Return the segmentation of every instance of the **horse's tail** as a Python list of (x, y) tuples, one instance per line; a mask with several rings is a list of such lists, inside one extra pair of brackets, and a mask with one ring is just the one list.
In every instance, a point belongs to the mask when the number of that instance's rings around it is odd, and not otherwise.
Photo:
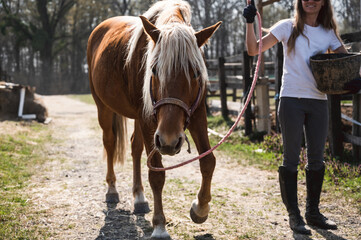
[(113, 123), (112, 128), (113, 126), (113, 132), (115, 136), (115, 146), (113, 156), (113, 163), (118, 163), (123, 164), (126, 156), (127, 135), (127, 118), (118, 114), (114, 113), (113, 116)]

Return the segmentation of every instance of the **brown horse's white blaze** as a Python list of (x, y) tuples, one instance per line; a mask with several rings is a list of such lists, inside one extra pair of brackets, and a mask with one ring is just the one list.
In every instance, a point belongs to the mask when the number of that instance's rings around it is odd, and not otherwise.
[[(148, 202), (144, 194), (141, 176), (141, 157), (144, 146), (148, 155), (155, 147), (160, 151), (151, 158), (152, 167), (163, 167), (161, 154), (173, 155), (179, 152), (185, 140), (184, 130), (187, 126), (199, 153), (207, 151), (210, 147), (207, 132), (207, 123), (205, 103), (207, 72), (201, 48), (219, 27), (220, 22), (196, 33), (190, 25), (191, 17), (189, 4), (181, 0), (158, 1), (141, 18), (129, 17), (117, 17), (106, 20), (95, 28), (88, 40), (87, 56), (91, 91), (98, 109), (98, 119), (103, 132), (103, 142), (107, 155), (107, 174), (108, 192), (106, 198), (107, 202), (118, 202), (119, 200), (115, 184), (116, 180), (113, 166), (117, 158), (123, 161), (125, 135), (125, 118), (134, 118), (134, 130), (131, 140), (131, 146), (133, 162), (133, 182), (134, 212), (143, 213), (149, 212)], [(195, 223), (205, 222), (209, 212), (209, 203), (211, 199), (211, 181), (215, 165), (215, 156), (210, 154), (200, 160), (200, 168), (202, 175), (202, 183), (196, 199), (192, 204), (191, 217)], [(153, 232), (152, 237), (158, 239), (165, 239), (170, 237), (165, 228), (166, 220), (163, 212), (162, 197), (162, 191), (165, 181), (165, 173), (149, 171), (149, 181), (153, 192), (154, 200)]]

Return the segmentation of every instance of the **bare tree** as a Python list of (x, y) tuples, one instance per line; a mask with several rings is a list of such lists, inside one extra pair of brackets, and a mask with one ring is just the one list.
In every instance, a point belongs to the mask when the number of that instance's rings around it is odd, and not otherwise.
[[(55, 52), (62, 48), (62, 43), (58, 41), (60, 36), (56, 32), (59, 23), (65, 16), (75, 3), (75, 0), (56, 0), (52, 1), (44, 0), (36, 0), (32, 6), (32, 1), (24, 1), (24, 6), (33, 7), (36, 11), (36, 15), (30, 17), (31, 21), (28, 21), (29, 16), (24, 16), (16, 11), (12, 11), (12, 3), (9, 1), (2, 0), (2, 6), (5, 12), (5, 16), (2, 25), (6, 27), (11, 27), (16, 34), (22, 36), (17, 39), (24, 41), (26, 40), (31, 42), (33, 49), (40, 52), (41, 66), (41, 80), (38, 87), (41, 92), (49, 87), (49, 83), (53, 80), (53, 63)], [(55, 45), (59, 43), (61, 45)]]
[[(143, 14), (157, 0), (98, 0), (94, 1), (84, 0), (0, 0), (0, 77), (5, 79), (5, 73), (14, 77), (17, 82), (26, 83), (37, 86), (41, 93), (54, 93), (85, 92), (89, 91), (86, 63), (86, 50), (87, 40), (92, 30), (102, 21), (110, 17), (122, 15), (130, 15), (137, 16)], [(221, 56), (240, 55), (244, 50), (244, 35), (245, 21), (242, 15), (242, 11), (246, 5), (247, 0), (189, 0), (193, 14), (192, 23), (196, 31), (220, 21), (224, 22), (204, 50), (207, 58), (217, 58)], [(360, 0), (332, 0), (342, 33), (347, 33), (360, 30)], [(283, 18), (292, 17), (293, 1), (282, 0), (263, 8), (263, 27), (267, 28)], [(272, 53), (270, 52), (264, 56), (271, 57)]]

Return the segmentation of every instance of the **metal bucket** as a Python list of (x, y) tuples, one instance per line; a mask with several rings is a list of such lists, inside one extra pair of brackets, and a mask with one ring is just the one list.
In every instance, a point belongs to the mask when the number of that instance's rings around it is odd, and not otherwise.
[(343, 90), (344, 84), (360, 76), (361, 54), (359, 53), (334, 53), (332, 54), (318, 54), (310, 58), (310, 64), (312, 72), (317, 84), (317, 88), (322, 92), (328, 94), (342, 94), (348, 91)]

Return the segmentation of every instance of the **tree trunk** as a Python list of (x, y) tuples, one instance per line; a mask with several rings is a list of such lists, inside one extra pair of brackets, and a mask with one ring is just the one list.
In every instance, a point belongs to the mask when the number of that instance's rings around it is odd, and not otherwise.
[(53, 59), (52, 52), (53, 44), (49, 41), (48, 41), (40, 52), (41, 68), (40, 85), (36, 88), (40, 90), (38, 91), (43, 94), (48, 94), (53, 93), (52, 85), (53, 79)]

